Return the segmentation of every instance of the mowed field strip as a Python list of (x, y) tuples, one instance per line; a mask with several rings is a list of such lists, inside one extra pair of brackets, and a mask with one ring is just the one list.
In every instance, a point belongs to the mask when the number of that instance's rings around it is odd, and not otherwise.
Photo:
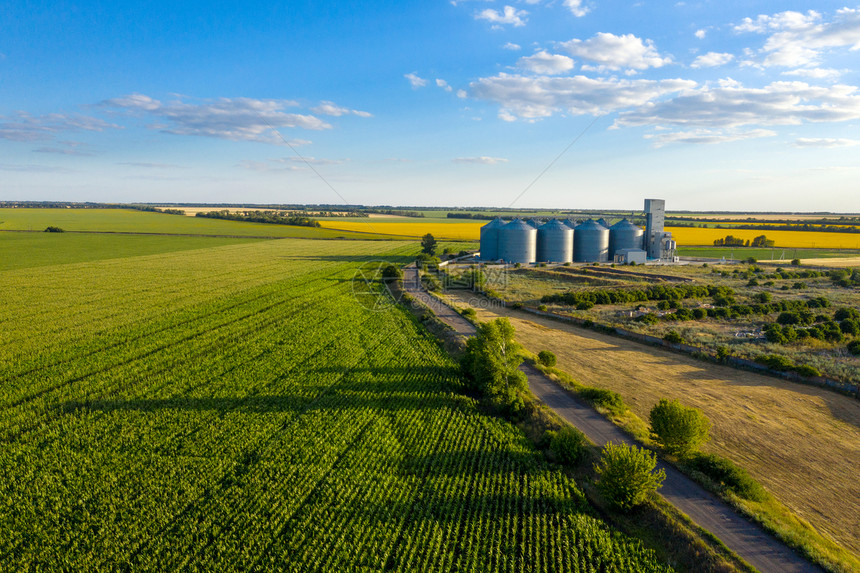
[[(517, 330), (517, 339), (530, 351), (550, 350), (557, 355), (559, 368), (584, 384), (616, 391), (639, 417), (647, 422), (651, 407), (662, 398), (677, 399), (686, 405), (701, 408), (712, 422), (712, 440), (704, 449), (727, 457), (744, 467), (795, 514), (807, 520), (817, 529), (856, 553), (860, 553), (860, 482), (856, 479), (860, 464), (860, 401), (825, 390), (791, 383), (723, 366), (707, 364), (689, 357), (504, 308), (483, 309), (475, 305), (480, 320), (489, 320), (499, 316), (509, 316)], [(452, 290), (448, 295), (455, 304), (465, 305), (474, 300), (472, 294)]]
[(393, 305), (367, 306), (362, 297), (377, 301), (372, 288), (356, 296), (354, 276), (361, 265), (378, 261), (403, 264), (415, 255), (417, 243), (288, 239), (80, 262), (72, 241), (64, 264), (58, 251), (53, 264), (0, 271), (4, 292), (0, 320), (0, 571), (222, 571), (442, 571), (671, 571), (637, 540), (612, 531), (595, 516), (575, 482), (544, 458), (513, 424), (481, 413), (474, 400), (459, 394), (459, 366), (405, 309)]

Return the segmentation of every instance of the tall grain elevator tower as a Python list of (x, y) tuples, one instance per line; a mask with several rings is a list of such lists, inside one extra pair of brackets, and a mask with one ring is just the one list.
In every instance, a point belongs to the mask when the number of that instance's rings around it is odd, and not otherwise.
[(645, 199), (644, 204), (644, 208), (646, 219), (646, 227), (644, 240), (648, 258), (660, 260), (674, 260), (677, 244), (673, 239), (671, 233), (664, 232), (665, 212), (665, 200), (659, 199)]

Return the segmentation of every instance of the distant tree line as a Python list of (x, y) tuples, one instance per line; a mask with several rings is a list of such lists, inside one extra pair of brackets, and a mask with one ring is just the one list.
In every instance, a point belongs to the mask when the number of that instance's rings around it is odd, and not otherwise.
[(368, 214), (370, 213), (375, 214), (380, 214), (404, 217), (424, 218), (425, 216), (423, 212), (418, 211), (394, 209), (380, 209), (370, 208), (368, 209), (362, 209), (362, 212)]
[(774, 247), (775, 241), (767, 239), (766, 235), (757, 236), (752, 239), (752, 241), (748, 240), (744, 241), (744, 239), (735, 237), (731, 235), (727, 235), (724, 239), (718, 239), (714, 241), (714, 246), (721, 247), (744, 247), (767, 248)]
[(251, 211), (231, 212), (225, 209), (220, 211), (198, 212), (196, 217), (263, 223), (285, 225), (312, 227), (320, 227), (319, 222), (307, 217), (291, 215), (278, 211)]

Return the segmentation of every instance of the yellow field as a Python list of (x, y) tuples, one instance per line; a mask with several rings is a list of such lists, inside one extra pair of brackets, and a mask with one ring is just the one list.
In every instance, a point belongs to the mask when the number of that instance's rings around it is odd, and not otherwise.
[[(821, 232), (787, 231), (774, 231), (677, 227), (666, 227), (666, 231), (672, 232), (679, 246), (690, 246), (697, 245), (712, 246), (714, 240), (730, 235), (748, 240), (764, 234), (770, 239), (775, 241), (775, 247), (792, 248), (841, 248), (860, 249), (860, 234)], [(466, 240), (479, 240), (480, 229), (486, 222), (390, 222), (377, 219), (365, 222), (328, 220), (320, 222), (324, 228), (412, 237), (420, 237), (428, 233), (439, 239)]]
[(714, 240), (724, 238), (728, 235), (750, 241), (754, 238), (764, 234), (770, 240), (775, 240), (775, 247), (794, 248), (833, 248), (860, 249), (860, 233), (807, 232), (801, 231), (775, 231), (753, 230), (676, 227), (666, 227), (666, 231), (672, 232), (679, 246), (690, 246), (697, 245), (712, 246)]
[(319, 222), (325, 228), (350, 231), (385, 234), (410, 237), (420, 237), (428, 233), (432, 234), (437, 239), (464, 240), (478, 240), (480, 235), (480, 228), (487, 222), (465, 222), (447, 223), (425, 222), (389, 222), (377, 219), (365, 222), (328, 220)]

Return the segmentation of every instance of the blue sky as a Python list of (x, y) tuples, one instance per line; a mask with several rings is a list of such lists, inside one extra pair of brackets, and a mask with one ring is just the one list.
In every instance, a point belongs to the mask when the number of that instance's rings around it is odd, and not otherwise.
[(644, 196), (665, 198), (669, 209), (859, 212), (860, 201), (860, 5), (828, 2), (647, 2), (585, 0), (338, 2), (41, 2), (6, 0), (0, 7), (0, 200), (303, 203), (641, 209)]

